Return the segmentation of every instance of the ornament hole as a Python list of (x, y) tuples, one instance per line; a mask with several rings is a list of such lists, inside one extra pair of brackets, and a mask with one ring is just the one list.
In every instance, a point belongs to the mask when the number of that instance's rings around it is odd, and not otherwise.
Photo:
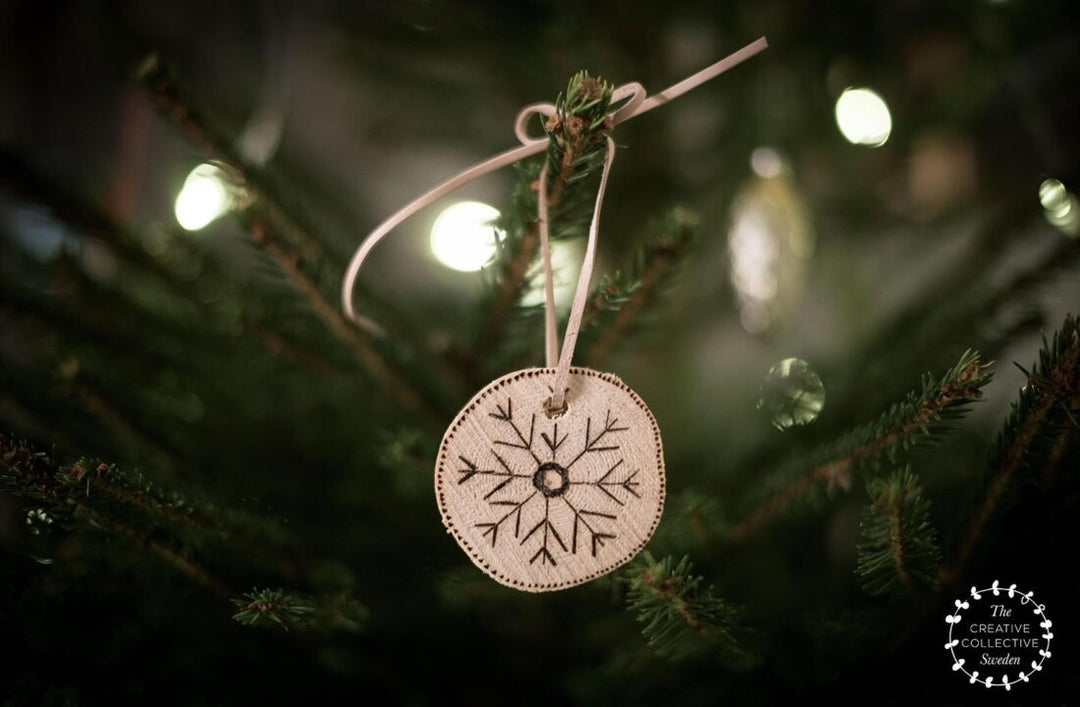
[(550, 498), (562, 495), (566, 492), (570, 484), (568, 470), (555, 462), (547, 462), (540, 465), (533, 477), (533, 484), (543, 495)]
[(546, 416), (550, 419), (558, 419), (562, 417), (567, 413), (569, 408), (568, 401), (564, 398), (561, 408), (553, 408), (551, 397), (545, 400), (543, 406), (543, 410)]

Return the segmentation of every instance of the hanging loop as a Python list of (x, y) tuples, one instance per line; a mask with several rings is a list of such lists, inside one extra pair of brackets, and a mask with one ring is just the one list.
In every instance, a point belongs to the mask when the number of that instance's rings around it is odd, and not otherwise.
[(555, 321), (554, 317), (553, 276), (550, 258), (546, 192), (546, 167), (542, 170), (540, 184), (539, 214), (545, 288), (545, 326), (547, 367), (555, 367), (556, 371), (552, 387), (552, 395), (545, 405), (545, 411), (549, 417), (555, 417), (565, 412), (565, 396), (570, 367), (584, 312), (591, 276), (594, 269), (599, 228), (599, 220), (608, 179), (615, 154), (615, 144), (611, 136), (605, 136), (605, 157), (586, 245), (586, 249), (561, 347), (554, 342)]
[[(348, 318), (369, 332), (377, 334), (381, 331), (377, 324), (357, 314), (353, 304), (353, 294), (360, 269), (372, 250), (395, 228), (420, 210), (475, 179), (508, 165), (544, 151), (550, 138), (529, 136), (527, 129), (528, 119), (535, 114), (549, 116), (554, 114), (556, 107), (549, 103), (529, 104), (519, 112), (515, 121), (515, 134), (521, 145), (491, 157), (466, 169), (418, 197), (382, 222), (360, 242), (348, 265), (342, 284), (342, 308)], [(763, 36), (717, 62), (652, 96), (645, 97), (646, 91), (640, 83), (632, 82), (620, 86), (613, 91), (612, 102), (628, 99), (626, 103), (611, 114), (612, 124), (616, 125), (651, 110), (708, 81), (767, 48), (767, 40)]]
[(524, 145), (543, 143), (546, 147), (549, 137), (545, 134), (534, 138), (528, 134), (528, 125), (534, 114), (547, 118), (554, 116), (557, 112), (556, 105), (549, 103), (535, 103), (524, 107), (519, 112), (515, 120), (514, 132), (517, 138)]
[[(584, 257), (561, 346), (557, 340), (548, 215), (547, 185), (548, 173), (546, 158), (540, 174), (538, 190), (538, 214), (545, 293), (545, 354), (547, 367), (555, 369), (551, 397), (545, 402), (544, 411), (548, 417), (559, 417), (568, 410), (566, 397), (570, 366), (581, 325), (590, 282), (595, 263), (600, 213), (615, 152), (615, 144), (610, 135), (605, 135), (605, 158), (590, 226)], [(528, 133), (530, 119), (535, 115), (549, 118), (557, 113), (557, 107), (549, 103), (535, 103), (526, 106), (515, 116), (514, 133), (521, 145), (491, 157), (466, 169), (418, 197), (385, 220), (360, 243), (347, 268), (342, 285), (342, 305), (346, 316), (368, 331), (377, 334), (381, 332), (377, 324), (356, 314), (352, 300), (356, 281), (362, 265), (374, 247), (396, 227), (420, 210), (467, 183), (498, 169), (545, 150), (551, 139), (548, 135), (534, 137)], [(766, 39), (762, 37), (725, 58), (650, 97), (641, 83), (631, 82), (619, 86), (612, 92), (611, 105), (623, 103), (609, 113), (607, 119), (612, 127), (655, 108), (710, 80), (768, 47)]]

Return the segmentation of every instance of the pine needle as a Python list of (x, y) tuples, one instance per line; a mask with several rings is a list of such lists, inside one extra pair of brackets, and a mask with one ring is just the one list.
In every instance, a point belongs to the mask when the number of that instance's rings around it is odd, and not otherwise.
[(930, 501), (924, 497), (918, 478), (907, 467), (884, 478), (871, 478), (866, 486), (872, 502), (864, 509), (861, 529), (863, 540), (857, 547), (858, 555), (857, 573), (863, 580), (863, 587), (873, 595), (904, 593), (913, 594), (921, 588), (935, 587), (940, 552), (936, 532), (930, 521)]
[[(548, 166), (548, 218), (552, 240), (566, 239), (584, 232), (592, 213), (591, 190), (583, 188), (583, 182), (598, 173), (603, 163), (604, 139), (612, 128), (607, 118), (613, 88), (611, 84), (582, 71), (571, 78), (566, 89), (556, 100), (556, 112), (543, 126), (550, 138), (545, 158)], [(500, 240), (500, 257), (492, 267), (493, 285), (486, 303), (480, 309), (483, 318), (473, 347), (488, 352), (504, 338), (510, 318), (530, 282), (533, 271), (532, 266), (539, 253), (539, 228), (537, 218), (537, 198), (541, 162), (523, 164), (519, 169), (521, 182), (514, 195), (514, 207), (497, 224), (504, 235)], [(459, 362), (469, 365), (476, 355)], [(521, 313), (528, 317), (528, 307)]]
[(329, 632), (334, 631), (354, 632), (362, 628), (368, 617), (368, 610), (358, 602), (342, 595), (316, 597), (276, 588), (272, 589), (256, 589), (231, 602), (238, 608), (231, 618), (245, 626), (278, 628), (287, 632), (292, 630)]
[(757, 661), (755, 655), (737, 639), (736, 612), (727, 602), (715, 595), (712, 587), (702, 585), (703, 577), (692, 574), (693, 566), (687, 556), (677, 561), (670, 556), (658, 561), (646, 550), (625, 573), (630, 586), (627, 601), (628, 609), (635, 613), (637, 621), (644, 624), (642, 634), (658, 656), (677, 661), (694, 658), (715, 657), (733, 668), (745, 668)]
[(763, 484), (769, 495), (749, 512), (742, 521), (733, 526), (729, 538), (735, 542), (743, 540), (797, 501), (807, 498), (823, 488), (850, 488), (854, 472), (864, 466), (885, 462), (896, 464), (902, 454), (910, 450), (919, 442), (933, 443), (941, 433), (966, 414), (971, 404), (981, 398), (983, 388), (992, 378), (987, 364), (981, 364), (978, 352), (966, 351), (956, 364), (939, 379), (926, 373), (919, 390), (911, 392), (904, 400), (894, 404), (874, 421), (855, 428), (836, 441), (809, 453), (798, 453), (777, 473)]
[(1078, 432), (1076, 401), (1080, 391), (1080, 319), (1070, 314), (1051, 342), (1044, 341), (1028, 380), (997, 438), (988, 462), (988, 485), (983, 501), (975, 513), (960, 543), (955, 562), (942, 570), (942, 583), (951, 584), (958, 580), (963, 569), (974, 553), (983, 532), (1000, 506), (1003, 496), (1017, 472), (1038, 467), (1053, 469), (1050, 463), (1060, 463), (1064, 456), (1062, 438)]
[(599, 367), (608, 359), (620, 341), (635, 329), (645, 311), (658, 302), (665, 286), (670, 283), (677, 265), (690, 250), (696, 238), (697, 218), (685, 209), (677, 208), (672, 210), (661, 222), (653, 227), (658, 232), (651, 240), (637, 250), (628, 268), (605, 277), (590, 295), (583, 319), (583, 328), (587, 345), (585, 360), (590, 367)]

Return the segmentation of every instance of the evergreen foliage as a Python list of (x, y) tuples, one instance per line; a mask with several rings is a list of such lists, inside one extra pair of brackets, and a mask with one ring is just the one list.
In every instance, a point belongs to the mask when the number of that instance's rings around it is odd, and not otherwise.
[(772, 475), (754, 489), (754, 495), (768, 494), (743, 519), (731, 528), (731, 537), (737, 541), (742, 539), (772, 517), (788, 509), (793, 502), (821, 497), (822, 490), (849, 489), (855, 473), (866, 468), (875, 469), (884, 463), (895, 464), (918, 443), (930, 444), (936, 441), (970, 410), (970, 404), (982, 398), (982, 388), (993, 378), (987, 364), (981, 363), (978, 352), (966, 351), (956, 364), (940, 377), (925, 373), (920, 386), (869, 423), (858, 425), (840, 437), (808, 452), (795, 453)]
[(747, 668), (756, 661), (754, 654), (738, 640), (737, 611), (717, 595), (711, 586), (703, 585), (703, 577), (693, 574), (693, 565), (687, 556), (677, 560), (670, 556), (657, 560), (645, 550), (626, 574), (628, 584), (627, 607), (643, 625), (641, 633), (659, 656), (677, 661), (705, 657), (719, 659), (730, 667)]
[[(152, 56), (135, 70), (132, 90), (158, 112), (155, 159), (170, 139), (184, 160), (210, 159), (225, 172), (236, 203), (212, 235), (182, 233), (157, 203), (121, 217), (87, 176), (66, 177), (48, 152), (0, 143), (0, 635), (13, 637), (17, 655), (0, 663), (0, 704), (129, 702), (291, 703), (352, 694), (409, 703), (686, 704), (851, 700), (916, 703), (955, 675), (926, 673), (929, 659), (940, 657), (941, 613), (969, 583), (1002, 571), (1037, 578), (1055, 593), (1054, 612), (1070, 611), (1061, 550), (1073, 533), (1080, 486), (1080, 322), (1074, 312), (1043, 343), (1007, 416), (1004, 361), (1073, 303), (1047, 302), (1046, 291), (1076, 273), (1080, 240), (1050, 226), (1033, 195), (1047, 165), (997, 175), (994, 190), (927, 221), (908, 214), (905, 172), (879, 173), (880, 164), (915, 163), (906, 150), (939, 122), (992, 144), (1002, 128), (978, 117), (1004, 114), (986, 71), (960, 76), (966, 92), (920, 111), (916, 65), (891, 87), (897, 127), (893, 141), (875, 154), (822, 147), (833, 117), (814, 92), (812, 121), (770, 107), (811, 75), (816, 87), (850, 75), (849, 58), (790, 44), (805, 66), (731, 74), (694, 115), (724, 119), (699, 131), (659, 111), (624, 129), (611, 124), (613, 84), (581, 70), (558, 95), (555, 115), (530, 127), (551, 137), (546, 153), (521, 163), (498, 222), (498, 252), (471, 286), (467, 319), (425, 280), (413, 302), (394, 304), (361, 283), (356, 299), (385, 330), (375, 335), (349, 322), (337, 306), (340, 277), (358, 225), (383, 215), (302, 155), (286, 150), (268, 164), (253, 164), (238, 147), (228, 100), (180, 77), (190, 67)], [(446, 424), (478, 387), (511, 370), (542, 363), (542, 306), (526, 303), (539, 280), (538, 179), (546, 163), (551, 238), (564, 243), (587, 233), (608, 134), (647, 177), (615, 172), (604, 214), (599, 275), (589, 297), (575, 363), (624, 374), (658, 414), (668, 473), (667, 510), (648, 549), (609, 577), (552, 596), (517, 594), (482, 577), (442, 530), (431, 497), (431, 466)], [(506, 63), (483, 92), (462, 92), (451, 77), (483, 65), (448, 62), (458, 48), (410, 16), (424, 3), (378, 10), (415, 41), (419, 67), (447, 64), (445, 74), (413, 76), (378, 23), (345, 29), (364, 38), (343, 52), (378, 69), (365, 77), (384, 92), (361, 104), (377, 116), (361, 137), (399, 147), (402, 133), (437, 144), (488, 125), (480, 111), (511, 109), (585, 58), (576, 45), (543, 66), (527, 41), (505, 34), (537, 9), (509, 4), (501, 31), (469, 36), (478, 55)], [(757, 180), (745, 162), (769, 138), (787, 157), (831, 254), (816, 261), (811, 305), (762, 334), (738, 329), (722, 233), (738, 179)], [(753, 408), (755, 381), (710, 375), (735, 357), (800, 356), (807, 329), (821, 325), (843, 338), (820, 368), (829, 399), (819, 418), (797, 429), (774, 430)], [(899, 223), (919, 261), (938, 258), (932, 242), (963, 231), (958, 253), (882, 315), (860, 310), (876, 282), (843, 281), (854, 252)], [(599, 10), (573, 8), (592, 23), (577, 39), (611, 64), (672, 78), (677, 57), (638, 51), (639, 37)], [(1050, 705), (1079, 690), (1068, 645), (1028, 692)], [(898, 47), (852, 20), (858, 43), (887, 43), (892, 56), (924, 56), (924, 44)], [(25, 234), (60, 233), (61, 246), (43, 255)], [(832, 298), (849, 319), (812, 316)], [(942, 699), (960, 704), (973, 696), (960, 681)], [(392, 98), (405, 107), (388, 120), (375, 106)], [(1048, 131), (1032, 112), (1008, 122)], [(761, 246), (770, 258), (790, 255), (778, 241)], [(969, 47), (973, 67), (993, 62)], [(658, 23), (667, 6), (640, 11)]]
[(863, 587), (872, 594), (909, 593), (933, 588), (937, 580), (940, 551), (936, 534), (930, 519), (930, 502), (924, 495), (919, 481), (909, 468), (904, 468), (884, 478), (873, 478), (866, 484), (871, 503), (864, 509), (861, 528), (863, 540), (858, 546), (859, 557), (857, 571), (863, 580)]

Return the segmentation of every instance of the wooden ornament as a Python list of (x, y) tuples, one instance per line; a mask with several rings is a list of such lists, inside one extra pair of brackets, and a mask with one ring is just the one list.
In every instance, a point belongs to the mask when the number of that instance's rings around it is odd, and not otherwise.
[(653, 415), (641, 398), (615, 375), (571, 367), (564, 411), (547, 411), (555, 368), (529, 368), (500, 377), (479, 392), (454, 419), (441, 442), (435, 473), (436, 496), (444, 525), (480, 569), (502, 584), (533, 593), (567, 588), (606, 574), (633, 558), (646, 544), (660, 520), (665, 496), (664, 461), (659, 429)]

